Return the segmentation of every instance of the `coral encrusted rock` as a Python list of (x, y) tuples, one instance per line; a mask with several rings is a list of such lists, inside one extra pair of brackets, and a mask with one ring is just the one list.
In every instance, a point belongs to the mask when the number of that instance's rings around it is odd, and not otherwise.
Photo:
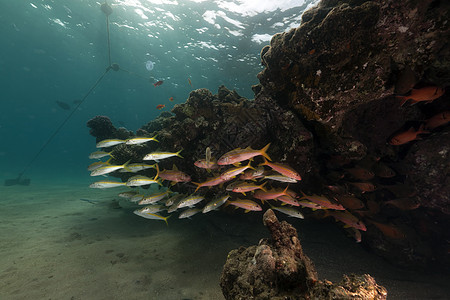
[(226, 299), (265, 299), (269, 300), (296, 299), (386, 299), (387, 293), (385, 288), (376, 284), (375, 280), (369, 275), (359, 276), (355, 275), (345, 276), (340, 284), (334, 284), (328, 281), (319, 281), (317, 273), (311, 260), (304, 254), (295, 228), (285, 221), (279, 222), (273, 211), (269, 208), (263, 216), (264, 225), (268, 228), (271, 234), (271, 239), (262, 239), (257, 246), (243, 247), (237, 250), (232, 250), (229, 254), (221, 276), (221, 288)]

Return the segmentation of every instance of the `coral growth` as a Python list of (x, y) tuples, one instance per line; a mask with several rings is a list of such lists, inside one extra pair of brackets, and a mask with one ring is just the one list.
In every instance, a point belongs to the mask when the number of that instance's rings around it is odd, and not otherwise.
[(286, 222), (279, 222), (273, 211), (268, 209), (263, 216), (264, 225), (270, 230), (271, 238), (261, 240), (258, 246), (251, 246), (247, 248), (241, 248), (230, 252), (223, 270), (220, 283), (225, 299), (334, 299), (386, 299), (387, 293), (385, 288), (376, 284), (375, 280), (369, 275), (345, 275), (341, 283), (334, 284), (326, 280), (319, 282), (317, 273), (311, 260), (304, 254), (295, 228)]

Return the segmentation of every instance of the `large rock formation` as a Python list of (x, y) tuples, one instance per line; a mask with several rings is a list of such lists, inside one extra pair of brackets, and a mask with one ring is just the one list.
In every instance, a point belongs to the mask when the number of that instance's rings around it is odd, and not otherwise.
[[(400, 145), (388, 144), (393, 135), (410, 129), (419, 130), (428, 125), (427, 119), (450, 109), (448, 93), (428, 104), (400, 105), (401, 101), (396, 95), (408, 93), (413, 87), (418, 89), (429, 86), (447, 87), (450, 83), (449, 16), (450, 3), (446, 1), (404, 1), (324, 0), (316, 7), (303, 14), (301, 26), (288, 32), (275, 35), (270, 44), (262, 49), (261, 58), (265, 69), (258, 75), (261, 84), (253, 87), (256, 95), (254, 101), (243, 98), (236, 93), (220, 86), (217, 96), (205, 89), (192, 91), (186, 103), (175, 106), (172, 114), (166, 112), (137, 131), (137, 135), (152, 136), (157, 133), (159, 142), (139, 145), (118, 145), (113, 149), (114, 163), (140, 162), (145, 154), (156, 150), (177, 151), (183, 148), (184, 159), (176, 162), (177, 167), (191, 176), (193, 181), (201, 182), (212, 175), (194, 166), (194, 161), (204, 156), (205, 148), (210, 147), (215, 157), (237, 147), (261, 148), (271, 141), (269, 153), (273, 160), (289, 164), (301, 174), (303, 179), (300, 184), (290, 187), (297, 192), (324, 194), (329, 198), (338, 200), (351, 214), (367, 225), (367, 232), (362, 232), (362, 242), (393, 262), (408, 266), (428, 267), (432, 264), (449, 267), (448, 243), (450, 239), (449, 196), (450, 143), (448, 125), (448, 112), (441, 117), (442, 126), (430, 129), (417, 140)], [(90, 122), (91, 132), (98, 139), (127, 137), (130, 133), (124, 129), (116, 130), (103, 118), (97, 118)], [(195, 187), (186, 183), (172, 188), (182, 192), (192, 192)], [(160, 169), (171, 169), (173, 161), (161, 161)], [(224, 190), (217, 187), (199, 193), (214, 194)], [(124, 180), (130, 176), (126, 173), (114, 173)], [(306, 215), (328, 216), (305, 211)], [(153, 170), (141, 173), (151, 176)]]

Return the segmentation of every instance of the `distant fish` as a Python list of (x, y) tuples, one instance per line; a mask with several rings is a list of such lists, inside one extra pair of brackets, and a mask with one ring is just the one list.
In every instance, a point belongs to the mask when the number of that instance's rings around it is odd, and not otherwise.
[(137, 175), (129, 178), (126, 183), (127, 186), (143, 186), (152, 184), (157, 183), (161, 186), (161, 182), (158, 180), (156, 180), (157, 176), (156, 175), (154, 179), (144, 176)]
[(289, 165), (278, 163), (269, 162), (268, 160), (264, 159), (264, 163), (260, 164), (260, 166), (266, 165), (273, 169), (275, 171), (283, 175), (296, 180), (300, 180), (302, 179), (299, 173), (291, 167)]
[(121, 172), (130, 172), (134, 173), (140, 171), (152, 168), (155, 168), (156, 170), (156, 164), (148, 165), (149, 164), (139, 163), (132, 163), (134, 164), (129, 164), (127, 167), (127, 169), (122, 169), (118, 171)]
[(183, 199), (178, 203), (177, 207), (179, 208), (188, 207), (192, 207), (203, 200), (204, 200), (204, 197), (202, 196), (195, 195), (191, 195)]
[(267, 184), (267, 182), (262, 183), (264, 184), (258, 185), (257, 185), (253, 183), (244, 182), (235, 186), (232, 190), (232, 191), (237, 193), (241, 193), (245, 196), (246, 194), (244, 193), (260, 189), (266, 192), (266, 190), (264, 187), (265, 184)]
[(244, 172), (245, 170), (250, 169), (255, 169), (250, 165), (251, 163), (251, 161), (249, 161), (249, 162), (246, 166), (242, 166), (229, 169), (222, 173), (220, 176), (224, 181), (226, 181), (230, 180), (236, 176)]
[(118, 194), (119, 197), (123, 198), (130, 199), (134, 196), (138, 194), (138, 192), (136, 191), (126, 191), (128, 192), (123, 192)]
[(157, 135), (152, 136), (154, 137), (140, 137), (130, 138), (125, 141), (125, 144), (129, 145), (133, 145), (145, 143), (149, 141), (152, 141), (159, 142), (156, 138)]
[(218, 163), (214, 160), (212, 160), (208, 163), (207, 164), (206, 159), (200, 159), (195, 162), (194, 165), (200, 168), (203, 168), (208, 170), (208, 171), (216, 169), (217, 169), (220, 167), (216, 164)]
[(65, 110), (70, 110), (71, 108), (69, 104), (68, 103), (57, 100), (58, 101), (55, 101), (59, 107)]
[(99, 159), (106, 156), (109, 156), (114, 157), (111, 155), (112, 151), (111, 152), (99, 151), (94, 151), (96, 152), (92, 152), (89, 156), (90, 159)]
[(403, 99), (400, 105), (401, 106), (409, 100), (411, 100), (411, 103), (414, 104), (420, 102), (430, 102), (440, 97), (445, 93), (445, 89), (441, 87), (433, 86), (429, 86), (418, 89), (412, 89), (411, 93), (409, 95), (405, 96), (395, 96), (399, 99)]
[(230, 197), (229, 195), (225, 195), (223, 196), (213, 200), (208, 203), (207, 203), (203, 209), (203, 213), (206, 213), (217, 209), (225, 203)]
[(421, 125), (419, 129), (417, 131), (412, 127), (408, 130), (397, 134), (395, 135), (390, 139), (389, 144), (394, 145), (396, 146), (405, 144), (415, 140), (417, 140), (421, 138), (417, 136), (420, 134), (426, 133), (430, 133), (429, 132), (423, 129), (423, 125)]
[(293, 217), (297, 218), (304, 219), (304, 217), (302, 213), (296, 209), (291, 207), (276, 207), (269, 204), (271, 208), (283, 213), (291, 217)]
[(187, 182), (191, 181), (191, 177), (185, 173), (181, 171), (179, 171), (177, 167), (174, 164), (172, 170), (163, 170), (159, 172), (159, 176), (161, 179), (170, 181), (174, 184), (178, 182)]
[(130, 172), (132, 171), (128, 169), (127, 166), (129, 164), (130, 160), (125, 163), (126, 164), (120, 165), (109, 165), (103, 166), (92, 171), (90, 175), (90, 176), (94, 176), (105, 175), (111, 173), (120, 169), (125, 169)]
[(160, 220), (165, 221), (168, 226), (168, 224), (167, 219), (171, 216), (164, 217), (160, 215), (153, 213), (148, 213), (142, 212), (139, 210), (135, 210), (134, 213), (135, 214), (144, 218), (149, 219)]
[(431, 130), (437, 128), (446, 124), (450, 122), (450, 111), (445, 111), (437, 114), (432, 117), (425, 122), (425, 128)]
[(376, 190), (376, 186), (372, 183), (368, 182), (350, 182), (348, 183), (354, 186), (359, 189), (362, 193), (375, 191)]
[(100, 188), (100, 189), (117, 187), (126, 185), (126, 182), (105, 181), (104, 181), (98, 181), (89, 185), (90, 188)]
[(96, 146), (97, 148), (101, 148), (114, 146), (120, 144), (125, 143), (125, 140), (115, 139), (106, 139), (97, 143)]
[(98, 161), (93, 163), (88, 166), (88, 171), (92, 171), (99, 168), (104, 166), (109, 165), (109, 162), (111, 158), (109, 160), (105, 162), (101, 161)]
[(144, 156), (143, 160), (152, 160), (157, 161), (171, 157), (176, 156), (183, 158), (180, 154), (182, 150), (181, 150), (177, 152), (153, 152), (148, 154)]
[(219, 185), (229, 180), (224, 180), (219, 174), (219, 176), (211, 178), (208, 178), (205, 182), (199, 183), (195, 182), (191, 182), (196, 185), (197, 185), (197, 187), (194, 192), (196, 192), (199, 188), (207, 186), (209, 187)]
[(188, 82), (191, 87), (192, 87), (192, 83), (190, 78), (188, 78)]
[(342, 212), (340, 211), (335, 211), (328, 213), (332, 216), (338, 221), (344, 222), (345, 226), (343, 227), (352, 227), (358, 229), (358, 230), (367, 231), (365, 224), (360, 220), (347, 211)]
[(345, 169), (348, 173), (352, 175), (353, 178), (361, 180), (369, 180), (373, 178), (374, 177), (374, 173), (364, 168), (357, 166), (353, 168), (349, 168)]
[(144, 197), (137, 203), (140, 205), (145, 205), (152, 204), (161, 200), (168, 196), (171, 191), (170, 190), (166, 190), (166, 191), (158, 193), (155, 193)]
[(169, 100), (170, 101), (174, 101), (174, 97), (170, 97)]
[(247, 214), (250, 211), (262, 211), (262, 210), (261, 206), (254, 202), (254, 201), (246, 199), (236, 199), (238, 200), (230, 201), (229, 200), (229, 204), (234, 206), (237, 207), (244, 209)]
[(259, 150), (255, 150), (249, 147), (248, 147), (244, 149), (238, 148), (228, 152), (221, 156), (217, 161), (218, 165), (226, 165), (233, 164), (247, 160), (260, 155), (264, 156), (266, 159), (271, 160), (267, 153), (265, 152), (269, 149), (270, 143), (263, 148)]
[(166, 207), (162, 205), (149, 205), (140, 209), (139, 212), (144, 213), (157, 213), (166, 209)]
[(80, 100), (76, 99), (78, 100), (73, 100), (73, 104), (78, 104), (82, 103), (82, 100)]
[[(340, 204), (334, 203), (330, 201), (327, 197), (322, 195), (322, 196), (314, 194), (312, 195), (306, 195), (306, 194), (302, 192), (303, 196), (299, 199), (301, 200), (305, 199), (315, 203), (319, 205), (323, 208), (333, 209), (338, 210), (345, 210), (345, 208)], [(299, 204), (302, 205), (302, 203)]]
[(179, 219), (188, 218), (189, 218), (202, 211), (200, 208), (190, 208), (180, 213), (179, 218)]
[(164, 104), (160, 104), (156, 106), (156, 109), (160, 110), (164, 108), (166, 106)]
[(281, 182), (290, 183), (297, 183), (298, 181), (299, 180), (279, 174), (271, 174), (273, 175), (268, 175), (264, 176), (264, 179), (268, 179)]
[(162, 85), (164, 81), (162, 80), (160, 80), (158, 81), (152, 85), (156, 86), (155, 87)]

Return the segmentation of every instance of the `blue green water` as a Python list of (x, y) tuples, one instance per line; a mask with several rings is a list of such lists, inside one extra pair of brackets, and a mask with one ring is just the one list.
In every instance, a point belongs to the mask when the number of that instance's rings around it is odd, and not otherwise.
[[(222, 84), (248, 98), (253, 98), (251, 85), (258, 83), (256, 76), (261, 70), (259, 52), (273, 34), (298, 26), (303, 11), (311, 1), (218, 1), (118, 0), (108, 2), (113, 10), (110, 19), (111, 62), (120, 64), (121, 71), (108, 73), (25, 174), (33, 179), (69, 180), (87, 178), (86, 166), (90, 163), (86, 156), (94, 150), (94, 138), (89, 135), (85, 122), (97, 115), (108, 115), (115, 124), (134, 131), (160, 114), (155, 105), (166, 104), (165, 110), (170, 110), (175, 104), (185, 102), (191, 89), (206, 88), (215, 93)], [(55, 101), (67, 102), (74, 110), (76, 100), (82, 99), (109, 65), (105, 14), (100, 9), (102, 1), (80, 0), (49, 0), (21, 1), (0, 0), (0, 32), (2, 39), (0, 50), (0, 74), (2, 85), (2, 108), (0, 112), (0, 135), (2, 141), (0, 151), (0, 178), (17, 177), (70, 112), (59, 107)], [(148, 71), (144, 64), (149, 60), (155, 62), (154, 70)], [(158, 80), (164, 80), (164, 84), (157, 87), (152, 86)], [(191, 78), (192, 88), (187, 82)]]

